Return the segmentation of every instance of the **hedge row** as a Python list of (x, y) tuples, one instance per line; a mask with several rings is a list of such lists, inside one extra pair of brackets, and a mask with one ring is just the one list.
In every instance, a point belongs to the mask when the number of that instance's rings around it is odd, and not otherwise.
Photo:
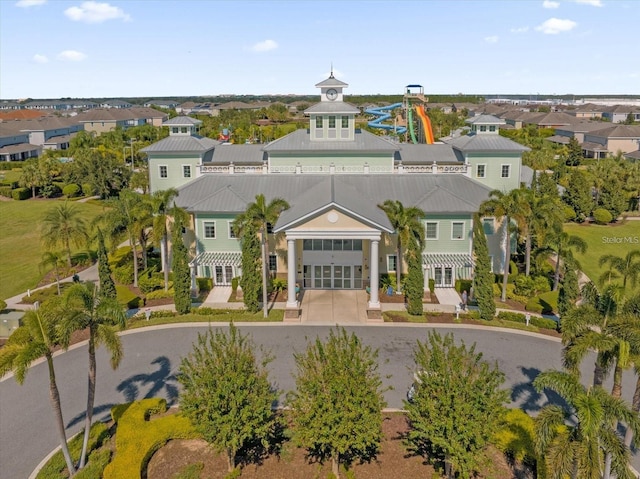
[(31, 198), (32, 192), (31, 188), (26, 188), (22, 187), (24, 188), (17, 188), (12, 190), (11, 193), (11, 197), (15, 200), (25, 200)]
[(143, 299), (133, 293), (127, 286), (121, 285), (116, 285), (117, 300), (119, 304), (127, 307), (127, 309), (136, 309), (142, 307), (144, 303)]
[(151, 415), (165, 412), (167, 408), (166, 400), (159, 398), (151, 398), (127, 404), (115, 406), (111, 411), (113, 420), (117, 422), (116, 453), (113, 460), (104, 470), (104, 479), (136, 479), (142, 477), (142, 473), (153, 454), (168, 441), (172, 439), (182, 439), (198, 437), (197, 433), (188, 419), (180, 414), (175, 414), (153, 419)]
[[(543, 318), (536, 316), (530, 316), (530, 325), (532, 325), (539, 328), (555, 330), (557, 329), (557, 322), (551, 319)], [(526, 325), (526, 314), (502, 311), (497, 314), (497, 318), (504, 321), (509, 321), (521, 323)]]

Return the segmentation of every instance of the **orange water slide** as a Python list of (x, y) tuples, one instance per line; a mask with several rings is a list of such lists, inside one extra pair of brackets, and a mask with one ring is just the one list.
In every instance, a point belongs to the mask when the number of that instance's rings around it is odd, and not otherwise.
[(426, 113), (423, 105), (416, 105), (416, 111), (422, 122), (423, 128), (425, 134), (426, 144), (434, 144), (435, 141), (434, 138), (431, 122), (429, 118)]

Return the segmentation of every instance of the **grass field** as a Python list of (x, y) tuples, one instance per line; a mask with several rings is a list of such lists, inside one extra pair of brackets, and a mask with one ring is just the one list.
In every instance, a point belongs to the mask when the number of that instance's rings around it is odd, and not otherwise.
[[(39, 222), (46, 212), (58, 202), (63, 200), (27, 200), (25, 201), (0, 201), (0, 298), (4, 299), (26, 291), (29, 288), (34, 288), (45, 273), (40, 271), (39, 265), (43, 251), (40, 241)], [(95, 204), (75, 202), (76, 206), (80, 209), (82, 217), (89, 221), (103, 211), (102, 207)]]
[[(587, 243), (588, 248), (585, 254), (577, 254), (576, 256), (582, 267), (583, 272), (595, 282), (607, 268), (598, 266), (600, 256), (611, 255), (623, 257), (632, 250), (640, 250), (640, 221), (630, 221), (622, 224), (603, 226), (591, 224), (586, 225), (572, 224), (565, 224), (564, 228), (567, 233), (580, 237)], [(640, 281), (633, 290), (640, 293)], [(627, 289), (631, 293), (631, 288), (628, 284)]]

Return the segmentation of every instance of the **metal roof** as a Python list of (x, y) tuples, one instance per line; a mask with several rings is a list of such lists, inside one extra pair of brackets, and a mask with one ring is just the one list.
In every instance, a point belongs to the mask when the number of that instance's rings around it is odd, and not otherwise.
[(326, 101), (324, 102), (320, 102), (308, 108), (303, 112), (306, 114), (318, 113), (337, 114), (360, 114), (360, 109), (348, 103), (339, 101)]
[(531, 150), (530, 149), (516, 142), (496, 134), (469, 134), (469, 135), (456, 138), (447, 141), (452, 147), (464, 152), (513, 152), (520, 153)]
[(309, 130), (300, 129), (295, 131), (288, 135), (279, 139), (273, 141), (264, 146), (264, 151), (268, 152), (317, 151), (335, 151), (384, 152), (398, 151), (399, 147), (391, 142), (366, 131), (356, 129), (354, 141), (342, 140), (327, 140), (311, 141), (310, 137)]
[(195, 125), (197, 126), (202, 124), (201, 120), (196, 119), (186, 116), (178, 116), (163, 122), (163, 126), (172, 126), (170, 125), (179, 126), (190, 126)]
[(176, 152), (196, 152), (201, 153), (209, 150), (220, 144), (218, 141), (209, 138), (193, 135), (176, 136), (170, 136), (159, 141), (140, 150), (145, 153)]
[(264, 145), (258, 144), (247, 144), (241, 145), (221, 144), (215, 147), (211, 161), (212, 164), (216, 164), (227, 165), (231, 163), (238, 165), (260, 165), (267, 160), (267, 156), (263, 149)]
[(476, 116), (466, 120), (466, 123), (475, 124), (484, 124), (503, 125), (507, 122), (495, 116), (487, 114), (483, 114)]
[(404, 165), (423, 164), (432, 164), (433, 162), (442, 163), (447, 163), (452, 162), (459, 163), (460, 159), (456, 155), (454, 150), (450, 145), (444, 144), (431, 144), (433, 145), (404, 143), (399, 146), (399, 150), (395, 154), (395, 161), (402, 161)]
[(472, 267), (474, 263), (470, 254), (458, 253), (422, 253), (422, 261), (424, 265), (449, 265), (459, 267)]
[(331, 73), (330, 77), (316, 84), (315, 86), (319, 88), (326, 87), (348, 87), (348, 84), (337, 79), (333, 76), (333, 73)]

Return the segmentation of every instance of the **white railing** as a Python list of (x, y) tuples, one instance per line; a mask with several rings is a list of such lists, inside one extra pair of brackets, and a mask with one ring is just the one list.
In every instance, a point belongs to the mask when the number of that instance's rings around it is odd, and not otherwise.
[(435, 163), (428, 165), (407, 165), (381, 166), (376, 165), (372, 166), (367, 163), (360, 165), (300, 165), (273, 165), (268, 168), (266, 164), (261, 166), (237, 166), (232, 163), (228, 165), (199, 165), (201, 174), (265, 174), (269, 173), (300, 174), (316, 174), (320, 173), (333, 174), (352, 174), (356, 173), (371, 174), (386, 174), (390, 173), (399, 174), (468, 174), (470, 165), (466, 164), (439, 164)]

